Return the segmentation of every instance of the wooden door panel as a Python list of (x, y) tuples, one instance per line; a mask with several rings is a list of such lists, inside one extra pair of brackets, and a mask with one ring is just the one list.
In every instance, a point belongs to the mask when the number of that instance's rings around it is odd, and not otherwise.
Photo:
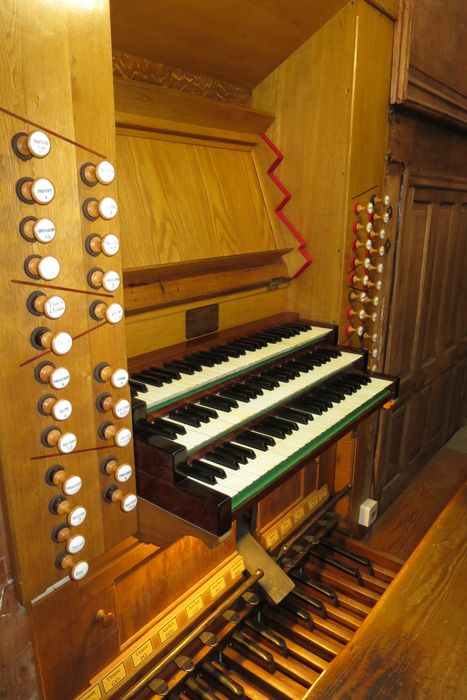
[(392, 350), (388, 359), (388, 372), (398, 372), (402, 382), (413, 370), (413, 366), (416, 356), (416, 341), (417, 336), (414, 330), (420, 322), (420, 284), (422, 272), (424, 242), (427, 238), (431, 219), (431, 206), (422, 202), (413, 202), (414, 192), (410, 198), (407, 215), (407, 225), (410, 235), (404, 237), (400, 242), (399, 259), (396, 271), (396, 287), (395, 294), (397, 298), (404, 299), (403, 309), (393, 307), (393, 312), (391, 316), (391, 323), (393, 335), (392, 342)]
[(424, 428), (428, 412), (428, 400), (430, 392), (430, 385), (427, 385), (419, 392), (415, 394), (408, 402), (406, 414), (406, 421), (401, 459), (401, 470), (411, 472), (424, 451), (424, 438), (425, 432)]

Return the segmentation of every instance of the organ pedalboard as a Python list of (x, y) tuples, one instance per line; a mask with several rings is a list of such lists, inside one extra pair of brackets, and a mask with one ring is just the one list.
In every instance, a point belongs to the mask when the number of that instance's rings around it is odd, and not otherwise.
[(318, 454), (358, 423), (397, 395), (397, 378), (366, 372), (367, 351), (336, 345), (336, 327), (296, 320), (270, 325), (266, 319), (247, 335), (231, 332), (226, 342), (192, 344), (189, 352), (167, 351), (170, 360), (131, 372), (130, 384), (134, 402), (135, 451), (138, 492), (141, 498), (218, 537), (229, 531), (234, 520), (303, 466), (305, 461)]
[[(17, 573), (19, 599), (28, 603), (69, 578), (81, 581), (87, 574), (92, 560), (136, 529), (131, 415), (125, 347), (116, 200), (112, 197), (115, 186), (115, 169), (105, 156), (96, 156), (91, 146), (79, 145), (45, 128), (32, 128), (20, 118), (1, 113), (5, 177), (2, 182), (2, 198), (9, 208), (8, 226), (12, 242), (4, 250), (2, 290), (4, 313), (0, 339), (5, 373), (4, 391), (9, 387), (10, 395), (3, 395), (4, 414), (2, 432), (2, 470)], [(14, 401), (10, 393), (15, 386)]]

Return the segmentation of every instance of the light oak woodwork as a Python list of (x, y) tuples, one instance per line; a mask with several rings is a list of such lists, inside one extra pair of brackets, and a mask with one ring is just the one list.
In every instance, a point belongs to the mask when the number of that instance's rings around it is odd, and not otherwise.
[(120, 171), (119, 181), (120, 211), (123, 233), (123, 263), (125, 269), (147, 265), (171, 264), (176, 262), (275, 249), (277, 246), (265, 208), (254, 165), (249, 152), (219, 148), (211, 142), (185, 143), (182, 136), (179, 142), (167, 142), (151, 137), (143, 138), (136, 132), (131, 136), (118, 133), (117, 142)]
[(232, 104), (227, 104), (190, 94), (177, 92), (170, 89), (128, 80), (116, 79), (114, 83), (115, 89), (115, 104), (117, 125), (126, 124), (133, 126), (160, 129), (160, 120), (171, 122), (174, 131), (189, 127), (189, 132), (201, 128), (207, 132), (219, 129), (243, 134), (242, 138), (245, 139), (247, 134), (255, 136), (269, 126), (274, 117), (269, 113)]
[(225, 80), (252, 88), (257, 84), (345, 4), (345, 0), (330, 0), (325, 3), (315, 3), (311, 9), (307, 0), (301, 0), (292, 5), (286, 0), (265, 3), (258, 0), (240, 1), (224, 0), (221, 13), (209, 0), (172, 0), (170, 6), (160, 1), (136, 0), (130, 6), (122, 0), (112, 0), (111, 5), (113, 49), (122, 51)]

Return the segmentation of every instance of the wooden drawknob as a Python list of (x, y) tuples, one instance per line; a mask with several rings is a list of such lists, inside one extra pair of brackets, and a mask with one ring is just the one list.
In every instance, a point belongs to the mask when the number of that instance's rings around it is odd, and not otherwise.
[(87, 512), (83, 506), (79, 505), (74, 506), (64, 496), (59, 496), (54, 498), (49, 505), (49, 509), (51, 513), (61, 516), (66, 516), (67, 518), (68, 525), (72, 527), (76, 527), (82, 524), (86, 518)]
[(109, 323), (114, 324), (120, 322), (123, 317), (123, 308), (120, 304), (116, 303), (107, 304), (103, 301), (97, 300), (91, 304), (89, 311), (92, 318), (97, 321), (105, 320)]
[(102, 470), (105, 474), (110, 475), (114, 475), (115, 480), (120, 483), (124, 483), (130, 479), (132, 474), (132, 469), (131, 465), (126, 463), (120, 465), (117, 460), (111, 457), (105, 460), (102, 466)]
[(61, 525), (55, 533), (53, 539), (57, 542), (65, 545), (67, 553), (72, 554), (76, 554), (84, 548), (86, 542), (84, 537), (81, 534), (75, 533), (66, 525)]
[(365, 205), (361, 205), (358, 201), (354, 206), (354, 213), (357, 215), (364, 211), (367, 211), (368, 213), (372, 213), (374, 209), (373, 203), (369, 202)]
[(112, 411), (113, 415), (117, 418), (125, 418), (129, 414), (131, 406), (129, 401), (124, 398), (116, 398), (108, 394), (101, 394), (97, 399), (96, 404), (99, 411), (104, 412)]
[(45, 415), (51, 415), (56, 420), (66, 420), (72, 415), (72, 405), (70, 401), (66, 399), (59, 399), (52, 395), (47, 395), (40, 398), (38, 404), (39, 412)]
[(54, 222), (47, 218), (39, 218), (31, 216), (23, 219), (19, 226), (22, 236), (31, 242), (38, 241), (45, 244), (51, 242), (54, 238), (56, 234), (56, 228)]
[(17, 133), (13, 138), (12, 143), (15, 153), (22, 159), (27, 160), (33, 157), (39, 158), (43, 158), (49, 154), (51, 146), (50, 140), (47, 134), (38, 130), (36, 130), (29, 133)]
[(98, 434), (101, 439), (109, 440), (112, 439), (115, 445), (119, 447), (126, 447), (131, 442), (132, 436), (131, 430), (125, 427), (118, 429), (112, 422), (105, 422), (100, 425), (98, 429)]
[(40, 383), (49, 384), (52, 388), (60, 390), (68, 386), (70, 379), (70, 372), (65, 367), (55, 367), (55, 365), (49, 362), (44, 362), (37, 367), (35, 371), (35, 377)]
[(351, 301), (358, 301), (362, 303), (363, 303), (367, 300), (367, 296), (366, 292), (359, 292), (351, 291), (349, 297)]
[(137, 498), (135, 494), (131, 493), (126, 494), (120, 489), (114, 486), (110, 486), (106, 491), (104, 495), (104, 500), (110, 503), (119, 503), (122, 511), (125, 512), (130, 512), (136, 507), (137, 503)]
[(76, 494), (81, 489), (82, 483), (81, 477), (74, 474), (68, 474), (62, 466), (55, 466), (48, 471), (46, 479), (49, 484), (59, 487), (65, 495), (71, 496)]
[(63, 454), (71, 453), (76, 448), (77, 442), (77, 438), (74, 433), (68, 432), (63, 433), (57, 428), (53, 426), (45, 429), (41, 436), (41, 440), (44, 445), (48, 447), (56, 447)]
[(113, 292), (117, 290), (120, 285), (120, 276), (117, 271), (111, 270), (105, 272), (100, 268), (96, 267), (89, 271), (87, 278), (89, 285), (95, 289), (103, 288), (106, 292)]
[(94, 376), (97, 381), (104, 383), (110, 380), (111, 385), (116, 388), (123, 388), (128, 382), (129, 376), (127, 370), (123, 368), (119, 368), (113, 369), (108, 363), (104, 362), (96, 366), (94, 372)]
[(362, 224), (358, 221), (354, 221), (352, 228), (354, 233), (356, 234), (361, 231), (366, 231), (366, 233), (371, 233), (373, 230), (373, 226), (371, 222), (367, 222), (366, 224)]
[(69, 570), (69, 575), (73, 580), (78, 581), (84, 578), (87, 574), (89, 570), (89, 564), (83, 560), (76, 562), (71, 555), (65, 552), (57, 558), (57, 566), (65, 570)]
[(31, 335), (31, 341), (33, 346), (40, 349), (51, 349), (55, 354), (64, 355), (70, 351), (73, 342), (71, 337), (68, 333), (61, 331), (54, 333), (47, 328), (37, 328)]
[(98, 183), (105, 185), (111, 184), (115, 177), (115, 170), (113, 164), (106, 160), (102, 160), (97, 163), (85, 163), (81, 166), (80, 171), (81, 178), (85, 184), (92, 186)]
[(350, 324), (345, 325), (345, 335), (350, 337), (353, 333), (360, 337), (364, 334), (364, 330), (363, 326), (360, 326), (354, 327)]
[(96, 614), (95, 618), (97, 623), (99, 623), (103, 628), (107, 628), (111, 626), (114, 622), (115, 618), (115, 615), (113, 611), (107, 612), (103, 609), (99, 609)]
[(43, 205), (47, 204), (52, 201), (55, 195), (55, 191), (54, 186), (51, 181), (43, 177), (35, 179), (28, 177), (26, 177), (19, 180), (16, 185), (16, 191), (19, 198), (24, 202), (30, 204), (34, 204), (35, 203)]
[(120, 244), (118, 237), (111, 233), (110, 233), (102, 237), (97, 234), (91, 234), (87, 237), (85, 245), (86, 249), (91, 255), (95, 256), (101, 253), (110, 257), (115, 255), (118, 253)]
[(48, 318), (54, 320), (60, 318), (65, 313), (66, 307), (64, 299), (57, 295), (51, 295), (49, 296), (42, 292), (33, 292), (29, 297), (27, 301), (27, 308), (35, 315), (44, 315)]
[(42, 279), (49, 281), (56, 279), (60, 272), (60, 263), (54, 256), (44, 256), (44, 257), (33, 255), (26, 259), (24, 266), (25, 273), (29, 276), (35, 279)]
[(367, 287), (369, 288), (373, 288), (373, 287), (378, 290), (381, 290), (382, 288), (382, 282), (381, 280), (377, 280), (376, 282), (371, 281), (373, 280), (368, 280), (366, 284)]
[(94, 221), (100, 217), (105, 220), (111, 220), (116, 216), (118, 208), (115, 200), (111, 197), (104, 197), (100, 199), (92, 198), (87, 198), (83, 204), (83, 212), (86, 217), (92, 221)]

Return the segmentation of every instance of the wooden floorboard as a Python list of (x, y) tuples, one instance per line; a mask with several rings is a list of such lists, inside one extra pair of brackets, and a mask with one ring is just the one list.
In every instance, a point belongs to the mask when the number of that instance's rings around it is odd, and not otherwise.
[(456, 450), (442, 448), (425, 466), (397, 499), (385, 512), (362, 541), (369, 546), (387, 552), (403, 559), (407, 559), (454, 494), (456, 493), (467, 478), (467, 454)]

